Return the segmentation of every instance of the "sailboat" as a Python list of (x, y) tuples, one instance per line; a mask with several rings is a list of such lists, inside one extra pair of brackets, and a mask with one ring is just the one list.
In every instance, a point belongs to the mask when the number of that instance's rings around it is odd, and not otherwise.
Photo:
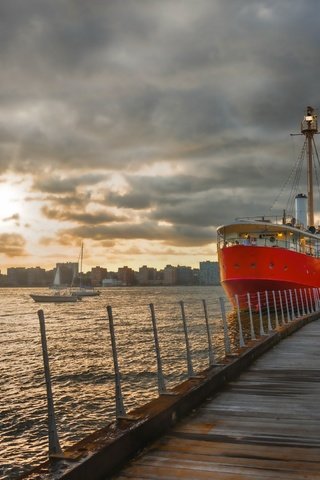
[(60, 268), (57, 266), (56, 270), (52, 288), (55, 292), (51, 294), (30, 294), (30, 296), (35, 302), (40, 303), (66, 303), (70, 302), (74, 303), (82, 299), (72, 295), (69, 291), (61, 288), (60, 273)]
[(301, 124), (301, 134), (305, 136), (301, 159), (307, 158), (308, 195), (300, 193), (295, 196), (295, 210), (294, 215), (288, 218), (285, 211), (277, 218), (270, 218), (265, 216), (250, 218), (238, 218), (232, 223), (221, 226), (217, 229), (217, 247), (220, 270), (221, 283), (231, 302), (235, 305), (235, 295), (239, 298), (241, 307), (246, 308), (246, 295), (260, 292), (311, 289), (320, 287), (320, 228), (315, 228), (313, 196), (313, 155), (317, 152), (313, 137), (318, 133), (317, 115), (312, 107), (307, 107), (306, 113)]
[(93, 297), (98, 296), (102, 293), (98, 290), (95, 290), (94, 287), (88, 286), (84, 286), (82, 283), (83, 277), (82, 279), (83, 253), (83, 242), (81, 245), (79, 260), (79, 264), (80, 268), (79, 273), (79, 287), (77, 288), (73, 288), (71, 294), (73, 294), (71, 295), (80, 299), (83, 297)]

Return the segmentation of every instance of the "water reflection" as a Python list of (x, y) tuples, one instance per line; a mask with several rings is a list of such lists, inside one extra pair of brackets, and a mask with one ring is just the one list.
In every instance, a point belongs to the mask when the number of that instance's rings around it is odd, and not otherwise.
[(0, 332), (1, 350), (0, 375), (1, 429), (2, 441), (0, 473), (3, 479), (13, 479), (24, 471), (46, 459), (47, 449), (46, 397), (37, 309), (43, 307), (46, 320), (46, 330), (56, 416), (60, 442), (63, 449), (104, 425), (115, 417), (114, 378), (110, 336), (107, 320), (106, 305), (112, 305), (125, 407), (127, 411), (142, 404), (158, 395), (156, 360), (149, 304), (154, 302), (163, 369), (167, 388), (172, 387), (187, 377), (186, 349), (179, 301), (184, 300), (187, 325), (194, 371), (205, 369), (209, 364), (207, 335), (202, 300), (206, 298), (213, 346), (217, 357), (223, 354), (222, 324), (218, 299), (223, 293), (220, 287), (163, 287), (158, 288), (125, 288), (105, 289), (100, 297), (86, 299), (75, 304), (47, 305), (36, 304), (31, 300), (27, 289), (2, 289), (0, 300)]

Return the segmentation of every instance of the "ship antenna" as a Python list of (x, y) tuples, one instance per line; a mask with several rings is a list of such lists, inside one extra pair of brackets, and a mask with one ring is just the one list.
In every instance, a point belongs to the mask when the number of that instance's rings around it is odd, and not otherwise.
[(301, 133), (306, 136), (307, 148), (307, 159), (308, 181), (308, 212), (309, 226), (314, 226), (314, 211), (313, 188), (313, 136), (318, 133), (317, 115), (312, 107), (308, 106), (306, 115), (301, 123)]

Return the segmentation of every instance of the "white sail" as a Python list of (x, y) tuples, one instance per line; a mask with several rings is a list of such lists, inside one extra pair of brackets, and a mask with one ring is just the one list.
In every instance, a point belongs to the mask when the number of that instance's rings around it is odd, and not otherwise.
[(53, 286), (56, 288), (61, 286), (60, 272), (60, 268), (58, 266), (55, 273), (54, 281), (53, 282)]

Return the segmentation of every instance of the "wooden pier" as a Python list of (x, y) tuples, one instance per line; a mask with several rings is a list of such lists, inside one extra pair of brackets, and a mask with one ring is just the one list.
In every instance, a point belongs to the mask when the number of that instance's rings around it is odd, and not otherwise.
[(167, 434), (151, 445), (116, 475), (109, 477), (117, 480), (132, 479), (193, 479), (234, 480), (242, 479), (259, 480), (275, 479), (282, 480), (320, 479), (320, 320), (311, 323), (279, 343), (257, 360), (236, 380), (231, 382), (202, 405), (188, 417), (173, 428)]
[(261, 480), (270, 479), (283, 480), (320, 479), (320, 412), (318, 406), (320, 395), (320, 326), (319, 311), (291, 321), (243, 347), (234, 355), (227, 355), (222, 363), (208, 368), (150, 402), (132, 411), (62, 452), (58, 453), (23, 477), (29, 480), (87, 480), (162, 479), (169, 480), (185, 478), (190, 479), (236, 480), (240, 479)]

